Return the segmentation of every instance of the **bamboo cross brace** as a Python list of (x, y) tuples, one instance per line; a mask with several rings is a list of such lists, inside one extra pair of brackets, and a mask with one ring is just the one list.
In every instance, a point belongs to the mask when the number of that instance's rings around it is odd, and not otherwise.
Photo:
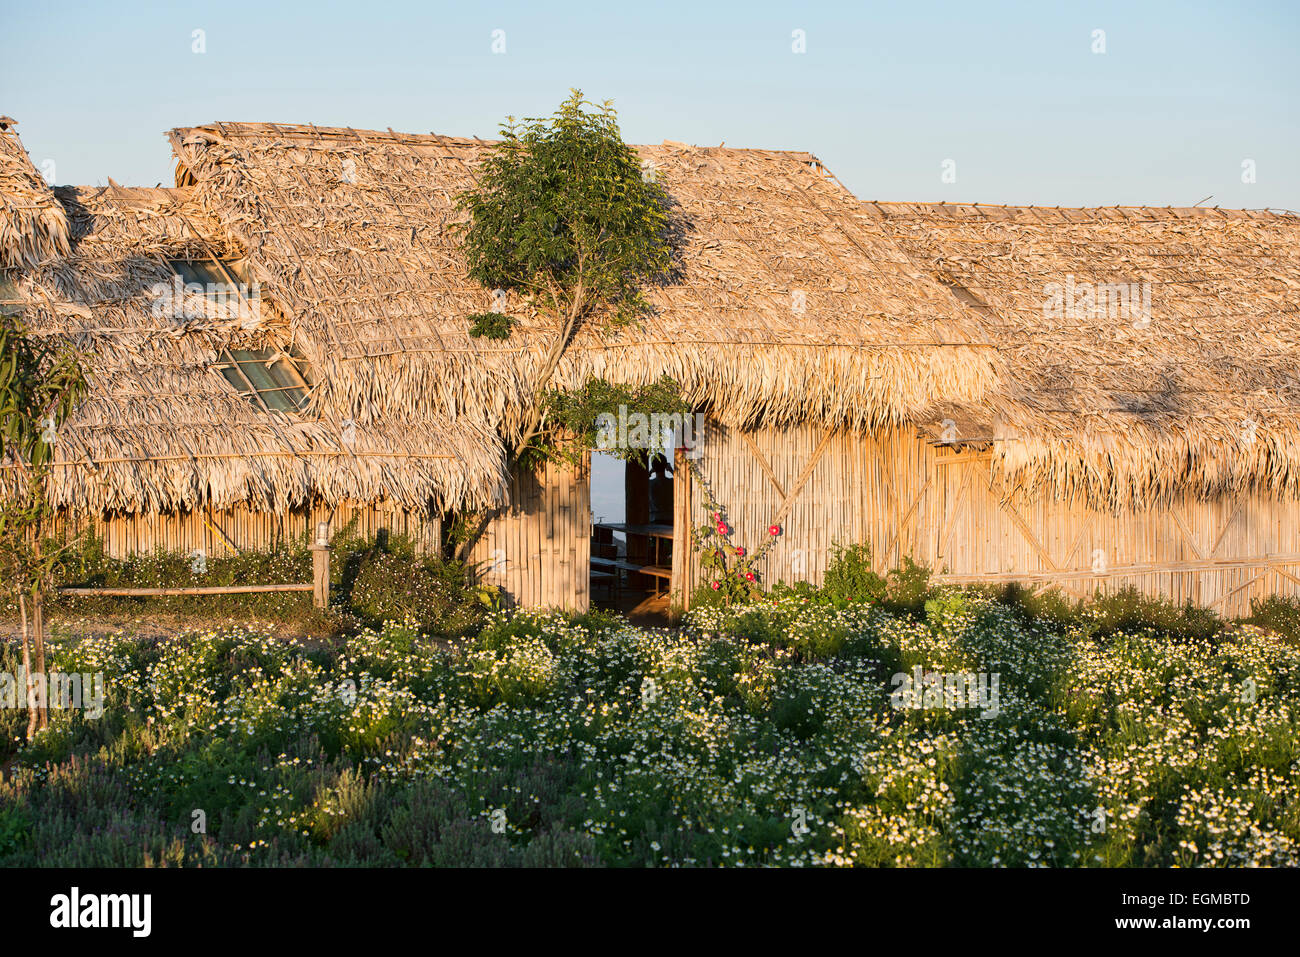
[(795, 499), (802, 490), (836, 430), (832, 428), (827, 430), (791, 489), (784, 499), (776, 514), (770, 522), (774, 525), (779, 525), (793, 504)]
[(1063, 563), (1063, 567), (1072, 567), (1075, 557), (1083, 543), (1087, 534), (1091, 529), (1095, 519), (1096, 511), (1089, 510), (1083, 523)]
[(216, 521), (211, 502), (209, 500), (206, 510), (207, 514), (205, 520), (205, 524), (216, 533), (224, 542), (229, 547), (236, 553), (242, 553), (242, 549), (239, 548), (220, 526)]
[(1222, 527), (1209, 553), (1209, 557), (1213, 558), (1217, 552), (1225, 537), (1227, 532), (1237, 517), (1241, 513), (1242, 507), (1242, 503), (1239, 499), (1235, 505), (1234, 509), (1227, 520)]
[[(1038, 539), (1027, 522), (1010, 502), (1004, 501), (1001, 506), (1050, 570), (1055, 572), (1060, 570), (1048, 551)], [(996, 498), (997, 494), (986, 471), (979, 472), (989, 492)]]
[(1300, 585), (1300, 578), (1295, 576), (1281, 568), (1280, 566), (1274, 565), (1272, 567), (1272, 571), (1282, 578), (1296, 585)]
[(1266, 566), (1264, 569), (1241, 585), (1221, 596), (1209, 606), (1212, 609), (1220, 606), (1239, 593), (1260, 581), (1268, 575), (1273, 568)]
[[(887, 564), (889, 554), (901, 540), (902, 530), (907, 526), (925, 494), (931, 486), (933, 478), (929, 477), (919, 490), (899, 522), (885, 548), (879, 557), (880, 561)], [(881, 564), (880, 570), (885, 571), (885, 565)]]
[(768, 461), (749, 432), (741, 431), (741, 436), (744, 441), (757, 460), (761, 468), (776, 490), (781, 501), (785, 500), (786, 494)]
[(1197, 559), (1203, 559), (1206, 557), (1195, 541), (1189, 528), (1181, 514), (1179, 509), (1175, 506), (1171, 505), (1169, 509), (1169, 513), (1180, 531), (1185, 541)]
[(951, 515), (945, 515), (945, 527), (936, 554), (934, 563), (936, 568), (942, 569), (947, 547), (953, 531), (956, 519), (960, 513), (970, 484), (971, 467), (969, 464), (962, 474), (962, 479), (953, 503), (953, 510)]

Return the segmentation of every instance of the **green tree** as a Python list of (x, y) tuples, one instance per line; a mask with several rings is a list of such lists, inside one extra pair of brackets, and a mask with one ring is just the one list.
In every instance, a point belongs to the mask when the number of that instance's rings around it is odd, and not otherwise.
[[(542, 436), (553, 438), (555, 432), (544, 428), (553, 376), (577, 331), (589, 322), (609, 327), (633, 321), (648, 308), (642, 293), (643, 285), (668, 272), (671, 257), (668, 239), (668, 197), (662, 186), (644, 169), (635, 151), (623, 142), (611, 104), (590, 105), (576, 89), (551, 118), (508, 120), (499, 143), (488, 150), (474, 187), (459, 197), (457, 206), (470, 215), (462, 239), (470, 277), (490, 289), (502, 289), (522, 295), (547, 321), (554, 336), (528, 388), (520, 429), (510, 456), (513, 467)], [(509, 335), (510, 323), (488, 323), (483, 316), (470, 317), (475, 329), (497, 338)], [(492, 518), (490, 511), (461, 543), (459, 554), (465, 556)]]
[[(36, 672), (45, 674), (44, 609), (58, 563), (72, 543), (57, 544), (49, 537), (54, 511), (49, 502), (48, 481), (59, 431), (85, 393), (86, 383), (77, 355), (53, 339), (29, 335), (16, 317), (0, 315), (0, 464), (6, 465), (7, 479), (0, 491), (0, 579), (18, 603), (21, 619), (23, 664), (26, 671), (29, 704), (32, 669), (31, 649), (34, 643)], [(47, 701), (30, 708), (28, 738), (48, 723)]]

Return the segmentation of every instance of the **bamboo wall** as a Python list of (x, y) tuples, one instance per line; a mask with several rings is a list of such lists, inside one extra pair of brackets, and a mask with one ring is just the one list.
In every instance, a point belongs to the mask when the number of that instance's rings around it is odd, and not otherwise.
[(492, 521), (470, 555), (470, 562), (480, 563), (481, 581), (501, 587), (509, 604), (522, 607), (561, 607), (581, 612), (588, 609), (591, 523), (590, 502), (590, 462), (589, 455), (577, 469), (548, 464), (536, 475), (516, 473), (511, 480), (511, 508)]
[[(539, 475), (515, 476), (511, 486), (512, 507), (492, 522), (470, 556), (470, 561), (481, 563), (482, 581), (500, 586), (509, 605), (528, 607), (563, 607), (583, 612), (589, 604), (590, 513), (589, 458), (577, 470), (548, 465)], [(322, 505), (279, 513), (239, 507), (228, 510), (154, 514), (112, 514), (95, 516), (90, 523), (110, 556), (119, 557), (162, 550), (190, 553), (197, 549), (212, 557), (250, 548), (268, 549), (312, 535), (318, 522), (329, 521), (332, 534), (356, 517), (356, 534), (369, 539), (382, 530), (410, 538), (421, 553), (435, 553), (440, 547), (441, 519), (367, 505), (342, 504), (334, 508)], [(63, 518), (75, 528), (85, 527), (85, 517)]]
[[(357, 520), (356, 535), (371, 539), (381, 530), (411, 538), (419, 552), (436, 552), (440, 545), (440, 520), (435, 516), (388, 510), (372, 505), (345, 503), (335, 506), (318, 505), (284, 512), (257, 511), (245, 506), (217, 511), (198, 510), (185, 512), (144, 514), (112, 513), (95, 516), (90, 523), (109, 555), (118, 558), (158, 550), (190, 553), (199, 548), (208, 556), (218, 557), (241, 549), (267, 549), (313, 536), (318, 522), (329, 521), (331, 534), (340, 530), (355, 516)], [(87, 520), (81, 516), (63, 520), (75, 528), (84, 528)]]
[[(760, 565), (765, 581), (821, 581), (834, 543), (870, 542), (877, 570), (885, 571), (906, 555), (937, 570), (940, 582), (1015, 581), (1058, 585), (1077, 597), (1130, 584), (1146, 592), (1204, 605), (1230, 616), (1248, 614), (1250, 597), (1300, 593), (1300, 503), (1261, 497), (1199, 501), (1190, 496), (1166, 507), (1117, 514), (1060, 502), (1003, 501), (992, 485), (990, 454), (933, 447), (907, 430), (860, 435), (804, 427), (753, 432), (748, 436), (771, 470), (770, 477), (755, 451), (738, 433), (710, 424), (695, 470), (723, 505), (736, 532), (732, 540), (752, 550), (761, 544), (785, 497), (773, 483), (789, 494), (824, 438), (823, 452), (780, 523), (786, 531)], [(679, 481), (676, 489), (679, 530), (688, 515), (691, 528), (708, 520), (698, 485)], [(678, 548), (675, 587), (679, 594), (701, 581), (692, 548)]]

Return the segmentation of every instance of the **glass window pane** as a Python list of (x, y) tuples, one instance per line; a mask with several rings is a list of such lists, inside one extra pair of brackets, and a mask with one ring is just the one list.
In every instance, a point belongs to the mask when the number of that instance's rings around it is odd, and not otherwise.
[(0, 315), (19, 315), (22, 311), (21, 298), (15, 283), (7, 277), (0, 275)]
[(253, 360), (255, 361), (239, 361), (239, 368), (252, 384), (255, 389), (259, 391), (276, 389), (277, 385), (270, 375), (265, 362)]
[[(220, 265), (210, 260), (171, 260), (170, 265), (185, 284), (196, 283), (203, 287), (208, 298), (215, 299), (220, 295), (237, 298), (241, 293), (244, 298), (251, 300), (259, 298), (257, 292), (248, 281), (246, 264), (245, 260), (225, 261)], [(232, 287), (231, 278), (242, 287), (242, 290)]]
[(174, 270), (186, 284), (195, 283), (202, 285), (206, 288), (211, 284), (227, 284), (227, 280), (216, 264), (212, 262), (177, 260), (171, 263)]
[(248, 395), (248, 386), (237, 370), (230, 366), (222, 366), (219, 370), (225, 379), (238, 391), (242, 394)]
[(285, 412), (296, 412), (299, 408), (299, 403), (294, 397), (292, 393), (287, 391), (263, 391), (259, 390), (258, 394), (263, 403), (270, 409)]
[[(306, 393), (286, 360), (267, 350), (243, 350), (233, 349), (228, 351), (229, 356), (237, 363), (239, 372), (251, 383), (257, 394), (268, 408), (284, 411), (298, 411), (306, 401)], [(239, 376), (234, 370), (230, 370), (229, 378)], [(242, 391), (247, 392), (247, 386), (237, 385)]]
[(295, 389), (301, 391), (301, 378), (290, 363), (282, 357), (270, 364), (268, 370), (271, 377), (278, 387)]

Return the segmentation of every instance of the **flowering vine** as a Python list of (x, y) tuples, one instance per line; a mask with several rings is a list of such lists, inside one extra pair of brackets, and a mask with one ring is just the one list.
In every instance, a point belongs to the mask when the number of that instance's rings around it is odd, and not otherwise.
[(697, 474), (711, 521), (694, 529), (693, 540), (705, 580), (713, 590), (719, 592), (726, 603), (752, 601), (760, 596), (758, 564), (782, 533), (782, 527), (775, 523), (768, 526), (766, 540), (752, 552), (732, 541), (735, 528), (727, 521), (725, 507), (718, 502), (702, 478)]

